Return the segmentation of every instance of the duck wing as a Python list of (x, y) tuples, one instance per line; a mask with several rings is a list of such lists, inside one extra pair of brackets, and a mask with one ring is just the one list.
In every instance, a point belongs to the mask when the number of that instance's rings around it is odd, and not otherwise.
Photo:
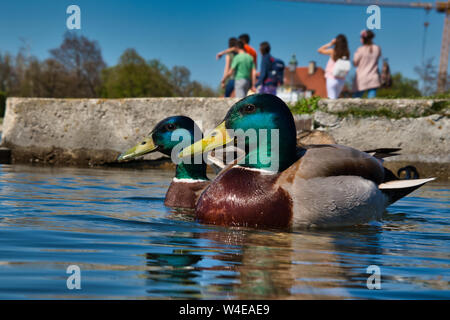
[[(353, 176), (363, 178), (371, 181), (375, 183), (380, 191), (388, 197), (388, 204), (391, 204), (412, 192), (426, 183), (434, 180), (436, 178), (399, 180), (389, 169), (383, 167), (379, 159), (366, 152), (363, 152), (356, 149), (340, 145), (311, 145), (298, 150), (299, 159), (290, 167), (280, 174), (280, 182), (292, 182), (295, 178), (304, 179), (312, 179), (320, 177)], [(391, 154), (399, 150), (393, 149), (376, 149), (371, 151), (381, 154)]]
[(385, 181), (385, 170), (380, 161), (369, 154), (350, 147), (333, 144), (331, 145), (309, 145), (298, 149), (297, 152), (299, 159), (290, 167), (280, 174), (284, 176), (293, 178), (294, 176), (303, 179), (310, 179), (318, 177), (341, 176), (358, 176), (372, 181), (377, 184), (379, 184)]

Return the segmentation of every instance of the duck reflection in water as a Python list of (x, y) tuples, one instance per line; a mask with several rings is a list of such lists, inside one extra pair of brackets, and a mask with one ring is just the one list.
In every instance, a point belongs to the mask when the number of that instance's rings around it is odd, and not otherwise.
[(378, 244), (381, 230), (376, 225), (342, 230), (295, 233), (278, 232), (232, 228), (193, 233), (193, 238), (205, 240), (205, 247), (181, 250), (177, 249), (168, 254), (147, 254), (147, 265), (151, 268), (146, 275), (149, 282), (149, 294), (164, 295), (172, 297), (189, 297), (196, 296), (206, 298), (265, 299), (329, 299), (348, 298), (352, 296), (350, 290), (359, 288), (366, 290), (367, 266), (377, 263), (375, 257), (383, 252)]

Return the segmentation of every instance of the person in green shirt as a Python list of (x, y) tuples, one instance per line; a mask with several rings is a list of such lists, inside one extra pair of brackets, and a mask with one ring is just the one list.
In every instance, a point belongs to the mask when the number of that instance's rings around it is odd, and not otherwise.
[(235, 91), (235, 96), (239, 98), (244, 98), (247, 94), (250, 89), (256, 92), (256, 90), (253, 85), (256, 83), (256, 70), (255, 65), (251, 56), (245, 52), (244, 47), (244, 43), (238, 39), (236, 49), (238, 53), (232, 60), (231, 68), (229, 70), (224, 76), (222, 80), (222, 84), (224, 84), (228, 77), (232, 76), (234, 73)]

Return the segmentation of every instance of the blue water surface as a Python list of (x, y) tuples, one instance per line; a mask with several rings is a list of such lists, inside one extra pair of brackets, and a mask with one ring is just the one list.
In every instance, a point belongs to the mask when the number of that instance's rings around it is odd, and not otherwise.
[[(330, 230), (311, 230), (287, 232), (218, 227), (199, 224), (191, 215), (170, 210), (163, 205), (164, 196), (173, 174), (171, 170), (90, 169), (8, 165), (0, 165), (0, 299), (162, 299), (173, 298), (196, 299), (426, 299), (450, 299), (450, 259), (450, 183), (431, 183), (389, 207), (382, 221), (363, 226)], [(67, 289), (67, 267), (76, 264), (81, 269), (81, 289)], [(367, 288), (367, 268), (372, 265), (378, 266), (381, 274), (381, 290)]]

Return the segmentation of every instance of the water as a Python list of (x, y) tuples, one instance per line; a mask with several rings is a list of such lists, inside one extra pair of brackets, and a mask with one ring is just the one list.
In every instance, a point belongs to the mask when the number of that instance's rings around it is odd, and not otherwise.
[[(172, 171), (156, 170), (84, 169), (0, 165), (0, 299), (77, 299), (81, 298), (110, 299), (142, 299), (175, 298), (198, 299), (284, 299), (323, 298), (382, 299), (450, 299), (450, 236), (449, 213), (450, 184), (429, 184), (389, 208), (383, 220), (366, 226), (333, 230), (292, 232), (264, 231), (208, 226), (197, 223), (192, 216), (171, 211), (163, 205), (164, 195), (172, 176)], [(66, 282), (69, 276), (66, 272), (69, 265), (79, 265), (81, 272), (81, 290), (68, 290)], [(381, 290), (367, 289), (368, 265), (379, 265), (381, 273)]]

